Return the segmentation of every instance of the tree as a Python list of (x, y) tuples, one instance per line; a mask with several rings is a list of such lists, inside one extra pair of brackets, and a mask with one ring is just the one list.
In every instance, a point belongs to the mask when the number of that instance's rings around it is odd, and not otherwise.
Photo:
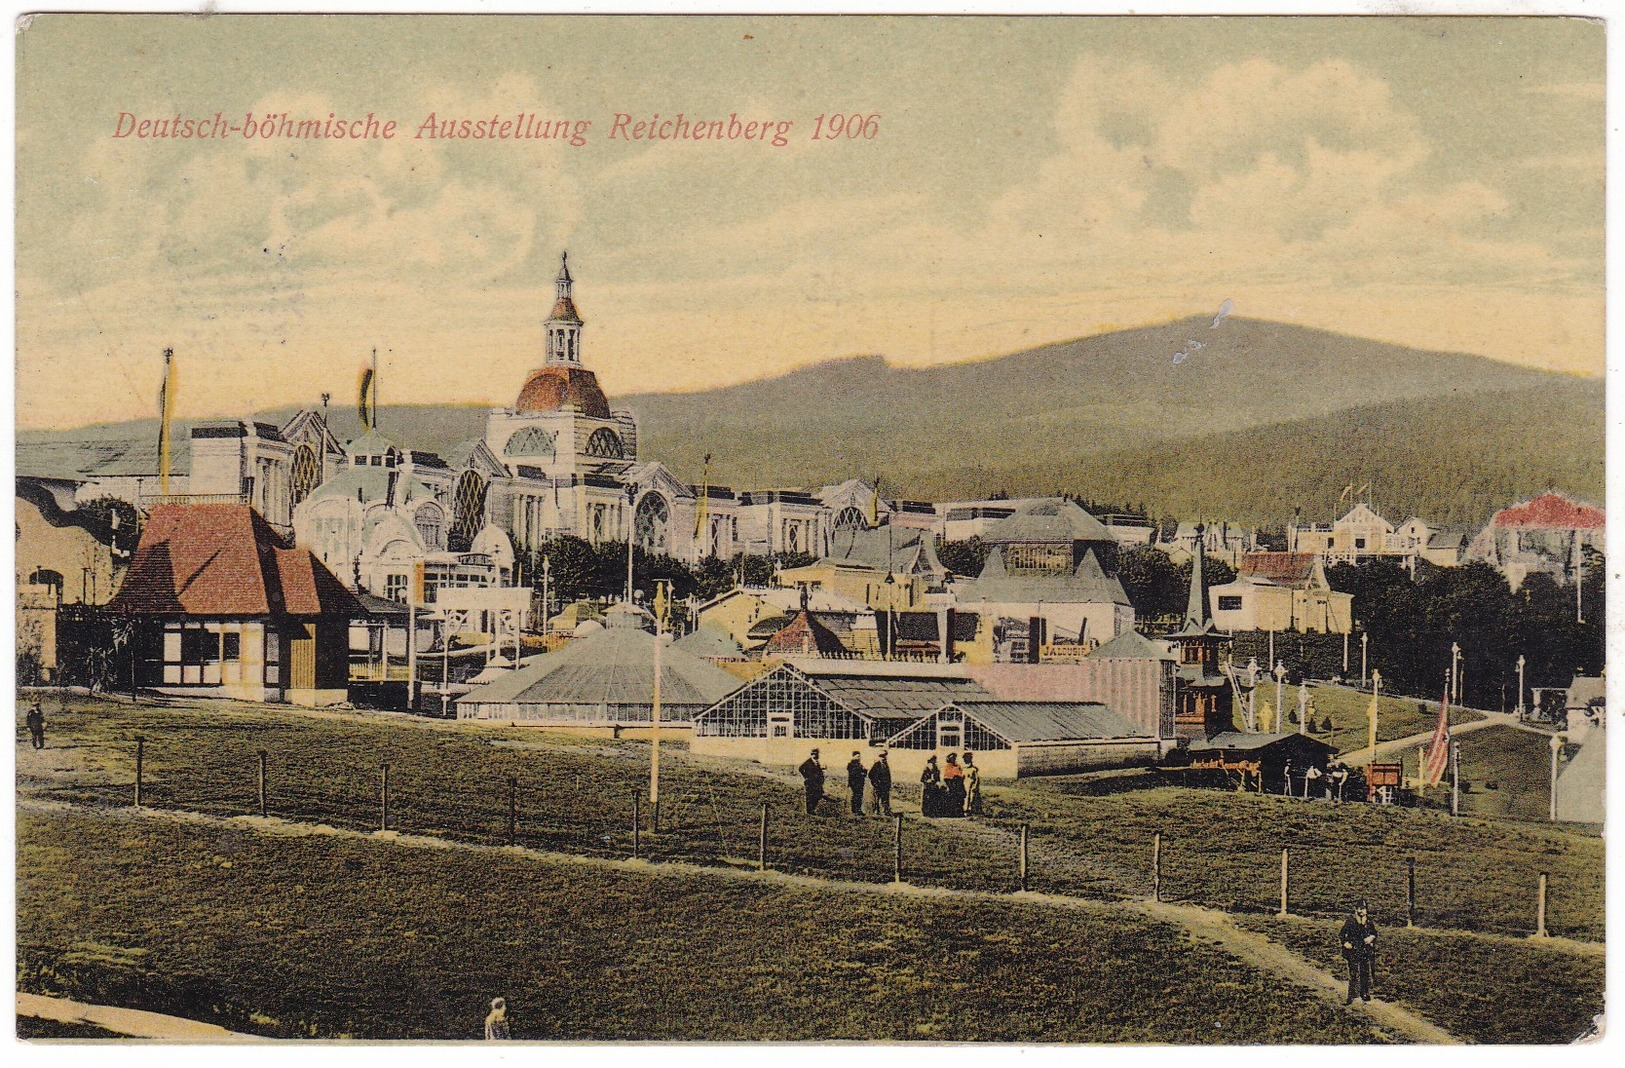
[(976, 535), (967, 540), (954, 541), (938, 538), (936, 543), (937, 555), (940, 562), (954, 577), (979, 577), (991, 549)]

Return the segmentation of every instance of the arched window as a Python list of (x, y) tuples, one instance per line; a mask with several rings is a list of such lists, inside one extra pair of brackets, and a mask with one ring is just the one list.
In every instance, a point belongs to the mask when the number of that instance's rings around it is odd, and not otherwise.
[(624, 459), (624, 452), (621, 440), (614, 431), (606, 427), (601, 427), (590, 435), (586, 448), (586, 456), (613, 459)]
[(292, 504), (296, 506), (303, 502), (320, 483), (320, 467), (315, 450), (308, 444), (303, 443), (298, 445), (294, 453), (292, 467), (292, 485), (291, 496)]
[(848, 506), (840, 511), (835, 517), (834, 526), (835, 530), (856, 529), (865, 529), (868, 525), (867, 518), (861, 510), (854, 506)]
[(447, 544), (447, 548), (455, 552), (467, 552), (474, 537), (483, 525), (488, 487), (486, 482), (476, 471), (466, 470), (458, 479), (454, 493), (453, 516)]
[(437, 504), (430, 502), (421, 506), (414, 515), (414, 524), (427, 551), (438, 551), (444, 547), (444, 513)]
[(670, 517), (670, 509), (664, 497), (657, 493), (651, 492), (645, 494), (638, 502), (634, 517), (634, 531), (638, 546), (649, 554), (665, 554), (668, 550), (668, 532)]
[(523, 456), (527, 457), (544, 456), (551, 457), (555, 455), (556, 445), (556, 434), (535, 427), (525, 427), (514, 434), (504, 447), (504, 454), (508, 456)]

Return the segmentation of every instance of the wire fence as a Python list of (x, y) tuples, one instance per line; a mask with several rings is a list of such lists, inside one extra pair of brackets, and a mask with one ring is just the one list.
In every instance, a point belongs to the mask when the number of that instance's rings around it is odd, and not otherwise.
[[(371, 735), (282, 729), (197, 735), (139, 740), (131, 745), (135, 776), (115, 774), (52, 791), (80, 803), (181, 810), (224, 817), (257, 815), (363, 831), (387, 830), (482, 845), (512, 845), (579, 856), (771, 870), (832, 880), (913, 885), (1000, 893), (1024, 890), (1101, 900), (1146, 899), (1193, 903), (1233, 912), (1321, 917), (1345, 914), (1358, 899), (1390, 925), (1601, 938), (1601, 880), (1548, 877), (1550, 872), (1462, 869), (1457, 853), (1397, 850), (1381, 836), (1321, 840), (1292, 823), (1275, 836), (1241, 835), (1222, 841), (1209, 833), (1128, 821), (1092, 826), (1087, 835), (1061, 818), (1049, 823), (1018, 807), (966, 819), (853, 817), (846, 796), (824, 798), (816, 816), (805, 813), (803, 793), (778, 776), (748, 775), (675, 759), (663, 771), (659, 805), (648, 799), (646, 764), (586, 746), (553, 750), (480, 745), (476, 756), (467, 738), (414, 739), (409, 746)], [(894, 796), (899, 805), (913, 801), (906, 787)]]

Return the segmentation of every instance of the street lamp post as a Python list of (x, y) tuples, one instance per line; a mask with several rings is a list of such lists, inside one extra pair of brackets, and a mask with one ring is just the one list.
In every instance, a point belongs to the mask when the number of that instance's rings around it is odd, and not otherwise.
[(1365, 685), (1367, 676), (1367, 648), (1369, 636), (1367, 632), (1362, 631), (1361, 636), (1361, 683), (1362, 687)]
[(1257, 730), (1256, 705), (1256, 689), (1261, 669), (1255, 657), (1251, 657), (1246, 668), (1249, 688), (1247, 710), (1247, 724), (1249, 732)]
[(1453, 641), (1451, 649), (1451, 678), (1450, 695), (1452, 700), (1459, 706), (1461, 698), (1460, 673), (1459, 663), (1460, 659), (1460, 644)]
[(543, 568), (542, 631), (544, 636), (549, 632), (551, 615), (550, 604), (550, 557), (544, 555)]
[(1526, 663), (1525, 656), (1520, 654), (1516, 662), (1518, 675), (1518, 692), (1516, 706), (1516, 712), (1519, 719), (1523, 719), (1525, 712), (1525, 702), (1524, 698), (1525, 688), (1525, 669)]
[(625, 600), (629, 607), (633, 602), (633, 577), (634, 517), (637, 489), (636, 485), (627, 485), (626, 490), (628, 504), (625, 525), (625, 532), (627, 543), (627, 574)]
[(885, 580), (885, 584), (887, 591), (887, 637), (885, 655), (888, 660), (893, 659), (895, 655), (896, 640), (895, 633), (896, 620), (895, 609), (895, 586), (896, 582), (894, 574), (888, 571)]
[(1558, 769), (1560, 754), (1563, 743), (1562, 735), (1553, 733), (1550, 743), (1551, 754), (1550, 766), (1549, 821), (1557, 821), (1557, 791)]
[(1285, 719), (1284, 700), (1284, 681), (1286, 670), (1283, 663), (1276, 661), (1273, 673), (1276, 678), (1277, 693), (1276, 712), (1276, 722), (1274, 726), (1279, 730)]

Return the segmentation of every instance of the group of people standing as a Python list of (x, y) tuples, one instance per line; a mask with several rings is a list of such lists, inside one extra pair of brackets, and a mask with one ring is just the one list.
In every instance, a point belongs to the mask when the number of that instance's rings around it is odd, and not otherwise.
[[(871, 810), (874, 815), (893, 815), (890, 803), (892, 780), (887, 753), (883, 749), (869, 768), (863, 765), (860, 751), (854, 751), (846, 769), (850, 795), (850, 812), (858, 817), (864, 815), (866, 787), (871, 797)], [(820, 760), (820, 750), (812, 749), (809, 757), (798, 769), (804, 781), (807, 815), (815, 815), (820, 802), (824, 797), (825, 772)]]
[[(928, 757), (920, 778), (922, 789), (922, 815), (929, 817), (958, 817), (983, 815), (983, 806), (979, 767), (975, 765), (973, 753), (966, 751), (961, 762), (957, 753), (949, 753), (940, 768), (934, 754)], [(870, 797), (869, 811), (876, 815), (893, 816), (890, 800), (892, 777), (887, 751), (882, 750), (871, 765), (865, 768), (860, 751), (854, 751), (846, 767), (851, 813), (860, 817), (865, 811), (865, 793)], [(807, 815), (814, 815), (825, 794), (826, 773), (820, 761), (820, 750), (814, 749), (798, 769), (804, 783)]]
[(974, 754), (967, 751), (961, 764), (956, 753), (948, 753), (943, 766), (939, 768), (935, 754), (928, 757), (920, 779), (922, 787), (922, 815), (929, 817), (959, 818), (965, 816), (979, 816), (983, 814), (982, 794), (980, 784), (980, 769), (974, 764)]

